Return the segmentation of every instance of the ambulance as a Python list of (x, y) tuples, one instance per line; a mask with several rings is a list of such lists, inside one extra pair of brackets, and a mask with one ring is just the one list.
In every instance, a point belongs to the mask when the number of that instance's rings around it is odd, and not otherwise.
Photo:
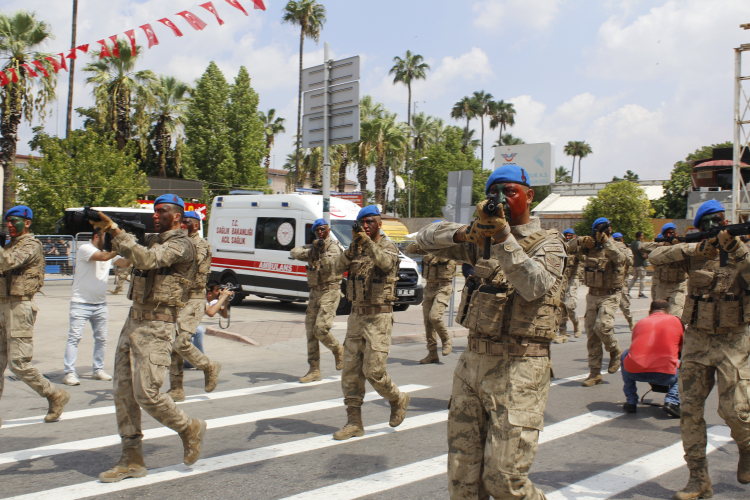
[[(212, 249), (212, 258), (210, 278), (224, 284), (230, 283), (241, 286), (242, 294), (237, 293), (232, 305), (237, 305), (248, 295), (279, 300), (283, 302), (305, 302), (309, 296), (305, 263), (291, 258), (290, 253), (292, 248), (313, 242), (312, 226), (315, 220), (323, 216), (322, 195), (284, 194), (279, 195), (229, 195), (214, 197), (208, 223), (207, 237)], [(416, 262), (400, 252), (400, 264), (396, 292), (398, 298), (393, 310), (402, 311), (423, 301), (423, 286)], [(361, 207), (350, 201), (332, 196), (330, 210), (331, 237), (337, 240), (343, 249), (348, 247), (352, 240), (351, 228)], [(352, 305), (342, 297), (338, 314), (348, 314)], [(342, 282), (342, 293), (346, 291), (346, 277)]]

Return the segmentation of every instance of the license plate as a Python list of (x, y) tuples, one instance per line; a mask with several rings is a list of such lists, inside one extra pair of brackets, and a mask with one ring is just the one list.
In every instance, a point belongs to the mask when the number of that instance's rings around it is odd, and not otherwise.
[(400, 296), (414, 296), (415, 294), (415, 290), (411, 289), (397, 289), (397, 295)]

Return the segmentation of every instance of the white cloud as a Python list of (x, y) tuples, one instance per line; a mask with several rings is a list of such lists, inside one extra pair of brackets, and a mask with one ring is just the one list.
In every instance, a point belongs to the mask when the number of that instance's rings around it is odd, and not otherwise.
[(559, 10), (560, 0), (482, 0), (473, 4), (472, 10), (478, 14), (474, 21), (475, 26), (487, 29), (498, 29), (516, 24), (524, 25), (536, 29), (543, 29), (548, 27), (556, 16)]

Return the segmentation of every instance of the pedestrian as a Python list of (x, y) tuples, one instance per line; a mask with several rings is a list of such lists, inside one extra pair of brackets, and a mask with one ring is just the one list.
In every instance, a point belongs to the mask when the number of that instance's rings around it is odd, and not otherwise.
[(641, 231), (637, 231), (635, 235), (635, 239), (629, 246), (633, 254), (633, 259), (634, 261), (632, 270), (633, 276), (628, 285), (627, 290), (628, 298), (630, 298), (630, 291), (636, 283), (639, 283), (639, 293), (638, 298), (647, 298), (644, 293), (646, 274), (646, 267), (648, 266), (647, 255), (642, 248), (644, 237), (644, 233)]
[(332, 327), (341, 297), (341, 289), (342, 273), (335, 270), (336, 264), (342, 252), (338, 242), (330, 237), (331, 232), (328, 222), (321, 218), (312, 223), (312, 231), (315, 238), (312, 244), (293, 248), (290, 253), (291, 258), (306, 262), (307, 283), (310, 289), (305, 319), (307, 342), (308, 363), (309, 367), (307, 374), (299, 379), (300, 384), (323, 380), (320, 368), (320, 343), (333, 352), (336, 370), (342, 370), (344, 349), (330, 332)]
[[(688, 273), (689, 269), (687, 260), (681, 260), (662, 264), (652, 263), (654, 270), (652, 281), (651, 294), (653, 299), (660, 299), (667, 300), (670, 305), (670, 314), (681, 318), (686, 300)], [(673, 239), (677, 236), (675, 223), (667, 223), (662, 228), (661, 237), (666, 239), (666, 242), (650, 242), (642, 244), (642, 251), (650, 253), (661, 246), (669, 245)]]
[[(578, 297), (578, 292), (580, 285), (580, 273), (581, 269), (580, 260), (574, 255), (568, 254), (565, 273), (567, 284), (563, 302), (560, 312), (561, 318), (559, 324), (558, 333), (553, 341), (558, 344), (568, 342), (569, 338), (567, 331), (567, 324), (568, 318), (572, 322), (574, 330), (573, 334), (575, 338), (579, 338), (582, 334), (580, 321), (576, 312)], [(563, 231), (563, 236), (566, 243), (566, 253), (568, 243), (577, 237), (573, 228), (568, 228)]]
[[(560, 304), (564, 293), (565, 249), (563, 240), (557, 231), (542, 229), (539, 219), (529, 215), (534, 192), (530, 187), (528, 173), (516, 164), (505, 164), (489, 175), (485, 194), (505, 197), (496, 216), (488, 215), (484, 210), (487, 200), (477, 204), (478, 217), (468, 226), (446, 222), (431, 224), (418, 233), (417, 242), (424, 251), (473, 265), (475, 271), (473, 283), (464, 287), (458, 314), (458, 322), (469, 329), (468, 345), (459, 360), (454, 373), (448, 420), (448, 486), (451, 499), (544, 499), (544, 493), (529, 480), (528, 473), (536, 453), (549, 390), (552, 365), (550, 359), (550, 342), (555, 335)], [(483, 257), (487, 237), (493, 238), (488, 260)]]
[(120, 336), (115, 357), (114, 394), (117, 421), (123, 450), (120, 460), (110, 469), (98, 475), (102, 482), (116, 482), (129, 477), (143, 477), (147, 475), (142, 450), (141, 408), (160, 423), (177, 432), (182, 440), (184, 449), (183, 463), (190, 466), (200, 458), (206, 429), (206, 421), (188, 417), (175, 403), (169, 395), (159, 391), (171, 365), (172, 346), (178, 332), (178, 311), (188, 300), (190, 286), (186, 284), (194, 281), (198, 271), (196, 245), (181, 226), (185, 203), (176, 195), (168, 194), (157, 198), (154, 203), (154, 225), (156, 234), (147, 235), (146, 246), (139, 245), (134, 236), (122, 230), (108, 217), (100, 212), (100, 221), (92, 223), (94, 227), (113, 236), (113, 249), (134, 265), (130, 297), (133, 303)]
[(35, 239), (30, 229), (33, 219), (33, 212), (29, 207), (21, 205), (9, 209), (5, 216), (8, 233), (11, 239), (8, 245), (0, 248), (0, 399), (3, 391), (6, 366), (10, 366), (11, 372), (41, 396), (48, 400), (48, 411), (44, 422), (53, 422), (59, 419), (70, 398), (70, 393), (51, 384), (32, 363), (34, 326), (38, 309), (33, 298), (44, 284), (44, 275), (45, 261), (41, 242)]
[(634, 256), (631, 249), (624, 243), (624, 239), (622, 233), (616, 232), (612, 236), (619, 248), (627, 257), (625, 269), (624, 271), (625, 281), (621, 289), (619, 307), (625, 318), (632, 333), (635, 324), (634, 319), (630, 310), (630, 296), (627, 287), (627, 277), (631, 269), (634, 262)]
[(334, 270), (338, 275), (348, 271), (347, 297), (352, 303), (352, 311), (348, 320), (343, 359), (342, 388), (347, 409), (347, 422), (342, 429), (334, 433), (334, 439), (343, 440), (364, 435), (361, 409), (365, 394), (365, 379), (369, 382), (381, 397), (389, 401), (391, 408), (389, 423), (390, 427), (397, 427), (404, 420), (410, 399), (409, 394), (401, 392), (388, 374), (386, 365), (390, 346), (393, 322), (393, 306), (399, 266), (399, 251), (394, 243), (381, 234), (382, 221), (379, 209), (373, 204), (361, 209), (357, 215), (358, 227), (352, 227), (353, 241), (337, 260)]
[(110, 269), (113, 264), (119, 268), (129, 267), (130, 263), (125, 259), (117, 257), (117, 252), (104, 252), (104, 235), (98, 231), (94, 231), (91, 242), (82, 243), (77, 250), (69, 313), (70, 321), (70, 329), (64, 355), (64, 372), (63, 383), (70, 386), (81, 385), (75, 367), (80, 339), (86, 324), (90, 322), (94, 337), (93, 371), (92, 380), (111, 381), (112, 377), (104, 371), (104, 365), (107, 342), (108, 324), (108, 310), (106, 294)]

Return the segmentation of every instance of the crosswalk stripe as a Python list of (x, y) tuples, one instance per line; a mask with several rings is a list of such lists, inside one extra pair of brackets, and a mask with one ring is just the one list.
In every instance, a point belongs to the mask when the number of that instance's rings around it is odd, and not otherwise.
[[(290, 389), (310, 387), (334, 382), (342, 380), (340, 376), (332, 376), (324, 378), (320, 381), (304, 384), (297, 382), (291, 382), (261, 386), (189, 396), (187, 396), (184, 402), (176, 403), (179, 405), (205, 401), (223, 399)], [(61, 421), (111, 414), (115, 413), (114, 405), (80, 410), (68, 411), (64, 412), (60, 420)], [(15, 419), (3, 421), (2, 427), (3, 431), (16, 427), (44, 423), (44, 419), (45, 415), (30, 417), (23, 417)]]
[[(679, 467), (685, 467), (683, 446), (681, 441), (668, 447), (591, 477), (551, 493), (547, 495), (548, 500), (599, 500), (609, 498), (671, 471)], [(730, 430), (725, 426), (714, 426), (708, 429), (708, 443), (706, 452), (710, 453), (731, 441)]]
[(587, 378), (589, 374), (587, 373), (583, 373), (585, 374), (581, 374), (561, 379), (556, 379), (552, 381), (551, 381), (550, 385), (551, 387), (569, 382), (580, 380)]
[[(327, 500), (350, 500), (381, 492), (446, 473), (448, 454), (348, 481), (338, 483), (285, 498), (284, 500), (315, 500), (323, 498)], [(539, 443), (541, 444), (565, 437), (585, 430), (591, 427), (624, 415), (620, 412), (596, 411), (569, 419), (547, 426), (540, 436)]]
[[(119, 435), (111, 435), (101, 437), (45, 446), (29, 449), (0, 453), (0, 465), (68, 453), (95, 449), (119, 444), (121, 440)], [(333, 399), (231, 416), (207, 420), (209, 430), (235, 425), (250, 423), (261, 420), (281, 418), (314, 411), (343, 407), (343, 398)], [(176, 433), (167, 427), (159, 427), (143, 430), (144, 440), (154, 439), (171, 435)], [(400, 388), (402, 391), (412, 393), (430, 387), (419, 385), (408, 385)], [(366, 394), (365, 401), (371, 401), (382, 399), (375, 391)]]
[(145, 478), (125, 480), (117, 483), (104, 483), (93, 481), (2, 499), (6, 500), (46, 500), (52, 498), (56, 500), (76, 500), (97, 495), (103, 495), (119, 491), (142, 487), (220, 470), (322, 449), (343, 444), (360, 442), (366, 439), (412, 430), (422, 427), (447, 421), (448, 410), (445, 410), (406, 418), (398, 428), (391, 428), (387, 422), (366, 427), (364, 436), (344, 441), (336, 441), (329, 435), (315, 437), (200, 460), (190, 468), (182, 464), (151, 470)]

